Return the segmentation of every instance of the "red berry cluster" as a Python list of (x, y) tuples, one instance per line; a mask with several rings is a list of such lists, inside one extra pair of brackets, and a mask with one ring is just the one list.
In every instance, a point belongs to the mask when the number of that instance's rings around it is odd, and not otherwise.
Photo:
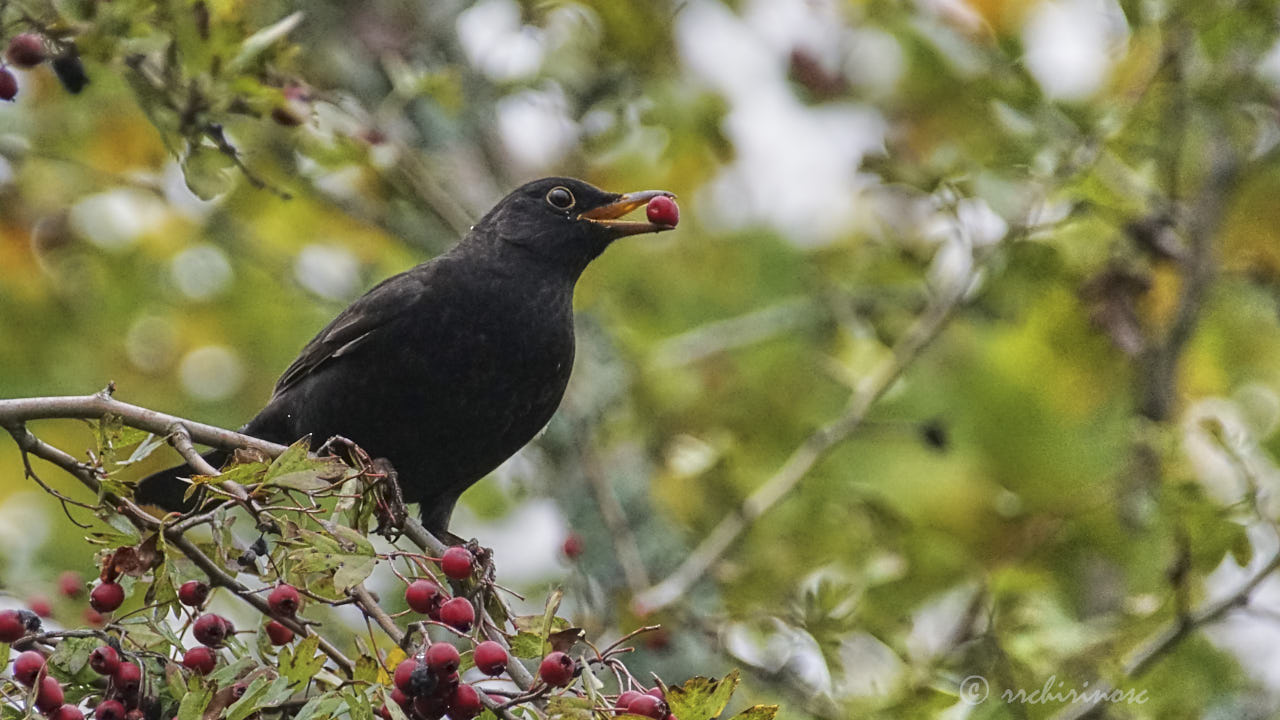
[(677, 720), (675, 716), (671, 714), (665, 700), (664, 694), (660, 688), (654, 688), (644, 692), (637, 690), (628, 690), (620, 694), (614, 703), (616, 711), (653, 718), (657, 720)]
[[(475, 611), (470, 601), (463, 597), (449, 597), (445, 590), (432, 578), (420, 578), (413, 581), (407, 586), (405, 594), (406, 602), (413, 611), (426, 615), (431, 619), (445, 624), (461, 632), (469, 631), (475, 620)], [(474, 575), (476, 567), (474, 554), (462, 546), (455, 546), (447, 549), (440, 560), (440, 566), (446, 576), (453, 580), (460, 581), (468, 580)]]
[[(394, 687), (390, 694), (391, 699), (410, 717), (420, 720), (436, 720), (447, 714), (453, 720), (466, 720), (480, 714), (484, 710), (478, 691), (471, 685), (460, 682), (458, 670), (462, 658), (455, 646), (446, 642), (437, 642), (429, 645), (423, 654), (402, 661), (395, 669), (393, 675)], [(380, 713), (385, 719), (393, 716), (385, 706)], [(505, 651), (501, 651), (504, 656), (502, 664), (505, 668)]]

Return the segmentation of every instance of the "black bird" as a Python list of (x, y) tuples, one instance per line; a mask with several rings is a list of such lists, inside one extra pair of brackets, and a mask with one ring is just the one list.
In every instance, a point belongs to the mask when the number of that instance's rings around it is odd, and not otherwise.
[[(355, 301), (314, 337), (277, 381), (270, 402), (240, 432), (284, 445), (308, 435), (320, 441), (339, 434), (355, 442), (373, 457), (388, 459), (397, 471), (405, 501), (419, 503), (423, 524), (432, 531), (445, 531), (458, 496), (526, 444), (545, 426), (561, 401), (572, 369), (575, 351), (572, 298), (576, 282), (587, 265), (619, 237), (671, 229), (670, 225), (617, 219), (667, 192), (609, 193), (577, 179), (555, 177), (529, 182), (503, 199), (450, 251), (382, 282)], [(170, 509), (189, 509), (183, 498), (192, 469), (184, 464), (147, 476), (138, 485), (136, 499)], [(215, 450), (204, 457), (216, 466), (226, 461), (228, 454)]]

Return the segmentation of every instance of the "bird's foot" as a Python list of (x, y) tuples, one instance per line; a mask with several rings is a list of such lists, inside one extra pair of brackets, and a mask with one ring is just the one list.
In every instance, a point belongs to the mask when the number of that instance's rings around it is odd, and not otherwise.
[(376, 513), (378, 520), (377, 533), (387, 535), (393, 532), (398, 534), (408, 516), (407, 506), (404, 501), (398, 480), (398, 474), (389, 461), (384, 458), (372, 459), (369, 468), (369, 475), (380, 480), (377, 484), (382, 491), (375, 495)]

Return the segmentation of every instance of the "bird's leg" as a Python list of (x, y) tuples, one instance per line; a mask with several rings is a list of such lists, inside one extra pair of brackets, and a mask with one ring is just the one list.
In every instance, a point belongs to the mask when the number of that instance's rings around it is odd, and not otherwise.
[(391, 530), (401, 528), (409, 515), (403, 497), (398, 480), (398, 473), (386, 458), (375, 458), (370, 463), (369, 470), (371, 475), (381, 476), (382, 493), (377, 501), (379, 524), (377, 531), (381, 534), (385, 534)]

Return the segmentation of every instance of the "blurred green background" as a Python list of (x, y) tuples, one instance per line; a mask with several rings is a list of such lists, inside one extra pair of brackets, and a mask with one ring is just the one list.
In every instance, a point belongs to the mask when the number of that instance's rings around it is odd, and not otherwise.
[[(48, 65), (20, 73), (16, 102), (0, 104), (0, 397), (90, 393), (114, 380), (118, 399), (233, 428), (263, 405), (277, 375), (321, 325), (376, 281), (444, 250), (505, 191), (542, 174), (576, 175), (613, 191), (665, 188), (679, 194), (684, 217), (676, 232), (617, 243), (579, 283), (579, 359), (565, 404), (541, 439), (466, 495), (453, 530), (496, 547), (500, 579), (529, 589), (564, 584), (575, 619), (599, 637), (662, 621), (635, 667), (673, 679), (743, 667), (748, 682), (736, 703), (781, 702), (784, 717), (1050, 717), (1073, 703), (1001, 701), (1000, 693), (1060, 682), (1079, 691), (1105, 682), (1147, 692), (1148, 702), (1107, 704), (1112, 717), (1269, 717), (1280, 710), (1280, 584), (1261, 582), (1247, 605), (1170, 643), (1140, 675), (1125, 677), (1125, 662), (1188, 610), (1230, 594), (1277, 552), (1280, 344), (1279, 2), (1167, 0), (767, 0), (286, 3), (274, 0), (0, 0), (0, 37), (41, 28), (59, 53), (74, 39), (92, 82), (78, 95), (66, 91)], [(822, 460), (678, 601), (642, 620), (630, 609), (636, 592), (666, 576), (814, 431), (833, 419), (923, 312), (960, 292), (964, 298), (934, 343), (905, 368), (857, 431)], [(26, 479), (13, 443), (0, 441), (0, 579), (19, 603), (93, 554), (55, 504)], [(45, 421), (32, 429), (73, 454), (93, 445), (83, 424)], [(962, 677), (985, 677), (992, 697), (973, 705), (958, 693)], [(586, 548), (572, 563), (559, 550), (571, 531)], [(70, 493), (80, 492), (46, 465), (41, 476)]]

